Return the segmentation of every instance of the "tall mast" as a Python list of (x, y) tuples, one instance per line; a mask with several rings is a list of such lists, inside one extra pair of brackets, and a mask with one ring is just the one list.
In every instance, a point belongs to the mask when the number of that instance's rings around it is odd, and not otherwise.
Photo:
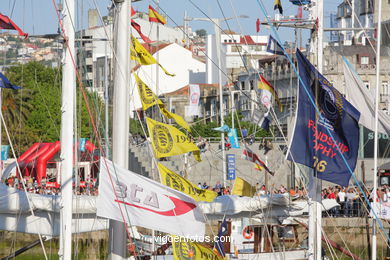
[[(377, 184), (378, 154), (378, 134), (379, 100), (380, 78), (380, 68), (381, 62), (380, 64), (381, 41), (381, 36), (382, 4), (382, 0), (378, 0), (378, 22), (377, 39), (376, 62), (376, 88), (375, 93), (376, 97), (375, 102), (375, 126), (374, 149), (374, 169), (373, 176), (374, 174), (373, 195), (373, 201), (372, 205), (374, 210), (376, 209), (377, 197)], [(374, 216), (372, 223), (372, 254), (371, 259), (377, 259), (377, 250), (376, 223), (376, 219)]]
[(74, 123), (74, 101), (76, 81), (73, 59), (75, 56), (75, 49), (74, 45), (75, 37), (74, 25), (75, 9), (75, 0), (67, 0), (63, 7), (63, 23), (64, 31), (66, 35), (64, 47), (64, 55), (62, 71), (62, 102), (61, 135), (61, 151), (60, 155), (61, 163), (60, 169), (61, 175), (61, 189), (62, 201), (60, 227), (60, 245), (59, 258), (65, 260), (70, 260), (72, 253), (72, 205), (73, 193), (72, 188), (73, 166)]
[[(128, 169), (129, 129), (129, 103), (130, 71), (130, 26), (131, 0), (114, 0), (117, 8), (117, 15), (115, 21), (116, 44), (115, 48), (116, 52), (114, 65), (115, 67), (114, 82), (113, 119), (113, 161), (119, 166)], [(124, 223), (114, 220), (110, 220), (109, 225), (109, 253), (110, 251), (109, 259), (114, 260), (126, 258), (126, 235)]]

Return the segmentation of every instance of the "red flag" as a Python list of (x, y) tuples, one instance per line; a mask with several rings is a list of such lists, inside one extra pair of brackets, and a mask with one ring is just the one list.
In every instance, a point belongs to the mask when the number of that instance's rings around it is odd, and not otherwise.
[(302, 11), (302, 6), (299, 6), (298, 8), (298, 12), (297, 17), (298, 19), (302, 19), (303, 18)]
[(8, 17), (0, 13), (0, 29), (6, 29), (13, 30), (17, 30), (20, 36), (25, 36), (27, 39), (28, 35), (28, 34), (24, 32)]
[(145, 43), (151, 43), (152, 41), (146, 36), (141, 32), (141, 26), (133, 20), (131, 20), (131, 24), (132, 26), (138, 33)]
[(244, 148), (243, 153), (245, 155), (245, 159), (250, 161), (256, 164), (256, 165), (259, 169), (260, 167), (265, 169), (267, 172), (273, 176), (274, 174), (274, 172), (271, 172), (263, 161), (261, 161), (257, 155), (248, 148)]
[(134, 11), (133, 7), (131, 7), (131, 17), (135, 16), (136, 14), (135, 9)]
[(149, 6), (149, 20), (150, 22), (154, 22), (158, 23), (165, 24), (167, 23), (165, 18), (161, 15), (150, 5)]
[(256, 32), (258, 33), (260, 30), (260, 19), (258, 18), (256, 22)]

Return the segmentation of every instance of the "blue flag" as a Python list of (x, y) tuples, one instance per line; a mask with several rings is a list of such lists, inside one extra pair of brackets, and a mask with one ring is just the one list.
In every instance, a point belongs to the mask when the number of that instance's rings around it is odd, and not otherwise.
[(218, 242), (217, 240), (214, 244), (214, 247), (222, 257), (225, 257), (224, 246), (223, 242), (221, 242), (221, 240), (223, 241), (225, 240), (220, 238), (226, 235), (227, 235), (228, 229), (226, 218), (225, 217), (221, 224), (220, 228), (218, 232)]
[(213, 128), (213, 130), (221, 132), (229, 132), (230, 130), (229, 126), (225, 125), (223, 125), (223, 126), (215, 128)]
[(282, 47), (278, 41), (270, 35), (269, 34), (269, 38), (267, 46), (267, 52), (269, 52), (278, 55), (284, 55), (284, 52)]
[(15, 90), (21, 89), (21, 87), (11, 84), (11, 83), (8, 79), (8, 78), (4, 76), (5, 75), (0, 72), (0, 87), (3, 88), (7, 88)]
[(237, 130), (234, 128), (230, 129), (230, 130), (227, 135), (230, 143), (233, 149), (234, 148), (240, 148), (238, 137)]
[[(359, 141), (359, 132), (358, 121), (361, 113), (347, 101), (338, 90), (336, 90), (326, 78), (322, 76), (300, 51), (297, 49), (297, 57), (299, 69), (299, 74), (304, 84), (300, 81), (298, 95), (298, 109), (293, 136), (289, 150), (287, 159), (307, 166), (313, 168), (318, 178), (344, 186), (348, 186), (351, 175), (350, 171), (344, 161), (346, 161), (352, 171), (355, 169), (358, 151)], [(316, 103), (321, 116), (318, 116), (310, 98)], [(307, 90), (309, 94), (305, 91), (305, 86)], [(341, 154), (344, 156), (345, 160), (342, 158)]]

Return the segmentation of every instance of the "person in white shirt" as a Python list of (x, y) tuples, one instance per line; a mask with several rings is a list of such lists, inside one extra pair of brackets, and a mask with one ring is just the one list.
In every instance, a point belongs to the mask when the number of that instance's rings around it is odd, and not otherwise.
[(350, 188), (348, 191), (347, 195), (346, 193), (346, 212), (348, 217), (352, 217), (353, 215), (353, 205), (355, 198), (356, 194), (354, 192), (353, 188)]
[(345, 203), (346, 197), (345, 188), (340, 188), (340, 189), (337, 195), (337, 200), (340, 205), (340, 214), (344, 216), (346, 215), (345, 208)]

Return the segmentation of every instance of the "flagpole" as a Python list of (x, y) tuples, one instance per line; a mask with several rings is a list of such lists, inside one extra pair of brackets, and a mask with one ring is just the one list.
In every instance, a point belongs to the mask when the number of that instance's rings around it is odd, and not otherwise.
[[(378, 154), (378, 129), (379, 107), (379, 99), (380, 77), (380, 69), (381, 65), (380, 61), (381, 43), (381, 33), (382, 25), (381, 27), (382, 13), (382, 0), (379, 0), (378, 9), (378, 22), (377, 39), (376, 62), (376, 84), (375, 97), (376, 95), (375, 104), (375, 124), (374, 147), (374, 169), (373, 176), (374, 174), (373, 195), (373, 199), (372, 208), (376, 211), (377, 197), (377, 184)], [(372, 253), (371, 259), (377, 259), (377, 247), (376, 224), (376, 217), (374, 217), (372, 223), (372, 249), (371, 253)]]
[[(115, 22), (117, 35), (113, 38), (116, 39), (116, 62), (114, 62), (115, 70), (114, 81), (113, 114), (113, 127), (112, 154), (113, 162), (126, 169), (128, 168), (129, 136), (129, 99), (130, 73), (130, 26), (131, 0), (115, 0), (118, 12)], [(126, 246), (127, 242), (124, 222), (109, 220), (109, 260), (121, 260), (126, 258)]]

